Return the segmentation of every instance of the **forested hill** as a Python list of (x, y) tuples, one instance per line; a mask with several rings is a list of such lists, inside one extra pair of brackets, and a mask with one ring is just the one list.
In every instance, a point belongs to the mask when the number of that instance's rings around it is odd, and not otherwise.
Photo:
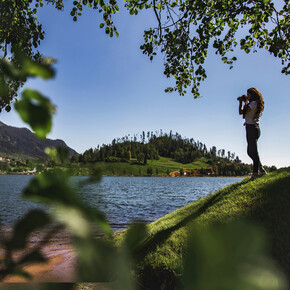
[(70, 156), (79, 154), (74, 150), (68, 147), (63, 140), (59, 140), (44, 139), (46, 140), (39, 139), (29, 130), (25, 128), (18, 128), (10, 126), (0, 122), (0, 157), (12, 157), (12, 156), (25, 158), (44, 159), (48, 158), (44, 151), (46, 147), (67, 147), (69, 151)]
[(229, 151), (226, 152), (224, 148), (219, 150), (214, 146), (209, 149), (202, 143), (193, 139), (183, 138), (179, 133), (164, 133), (157, 131), (156, 133), (150, 132), (145, 133), (144, 130), (141, 135), (126, 136), (122, 138), (114, 139), (111, 144), (99, 146), (94, 149), (89, 149), (79, 156), (80, 160), (85, 162), (94, 161), (111, 161), (114, 156), (118, 160), (128, 160), (135, 157), (138, 161), (146, 163), (147, 159), (159, 159), (159, 157), (169, 157), (180, 163), (188, 163), (193, 162), (202, 157), (211, 158), (215, 160), (219, 158), (225, 158), (230, 161), (234, 161), (237, 163), (241, 163), (239, 157)]
[(84, 163), (107, 162), (126, 162), (147, 165), (149, 160), (158, 160), (165, 157), (179, 163), (186, 169), (186, 165), (197, 161), (201, 159), (207, 163), (207, 168), (215, 172), (219, 172), (219, 175), (227, 175), (226, 171), (234, 172), (233, 176), (246, 174), (251, 171), (250, 166), (242, 163), (238, 156), (224, 149), (217, 149), (215, 146), (208, 148), (202, 143), (193, 139), (183, 138), (179, 133), (165, 133), (161, 132), (143, 132), (139, 135), (127, 136), (118, 139), (114, 139), (111, 144), (104, 144), (94, 149), (90, 149), (78, 156), (73, 156), (72, 161)]

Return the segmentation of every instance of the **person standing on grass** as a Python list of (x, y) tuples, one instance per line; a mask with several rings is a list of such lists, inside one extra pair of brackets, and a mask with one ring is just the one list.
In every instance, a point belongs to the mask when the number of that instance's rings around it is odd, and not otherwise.
[[(247, 96), (243, 95), (243, 96), (238, 97), (239, 105), (239, 114), (242, 115), (245, 120), (244, 124), (246, 128), (247, 150), (248, 155), (253, 161), (253, 172), (251, 178), (251, 180), (264, 175), (267, 173), (263, 167), (260, 161), (259, 155), (258, 153), (257, 142), (260, 136), (259, 119), (264, 109), (264, 101), (261, 94), (258, 89), (254, 88), (247, 89)], [(244, 101), (244, 106), (242, 105)]]

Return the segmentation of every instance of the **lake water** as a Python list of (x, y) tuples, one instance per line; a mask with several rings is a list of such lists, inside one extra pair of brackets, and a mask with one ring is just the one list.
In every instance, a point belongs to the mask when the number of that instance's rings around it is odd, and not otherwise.
[[(100, 183), (87, 185), (81, 189), (80, 194), (82, 199), (91, 206), (97, 208), (105, 213), (113, 229), (118, 229), (126, 227), (131, 221), (138, 220), (151, 222), (175, 210), (230, 184), (237, 182), (244, 178), (238, 177), (206, 177), (182, 178), (160, 177), (104, 177)], [(11, 225), (31, 209), (41, 207), (40, 205), (26, 200), (21, 199), (21, 192), (29, 182), (33, 176), (19, 175), (0, 175), (0, 216), (2, 224), (7, 227)], [(72, 177), (72, 185), (76, 187), (79, 182), (84, 181), (86, 177)]]

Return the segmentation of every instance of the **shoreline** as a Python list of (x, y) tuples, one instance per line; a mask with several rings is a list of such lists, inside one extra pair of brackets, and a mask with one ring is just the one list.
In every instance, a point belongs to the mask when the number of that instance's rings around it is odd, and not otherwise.
[[(247, 177), (250, 175), (240, 176), (228, 176), (220, 175), (216, 176), (212, 175), (208, 175), (190, 176), (181, 176), (155, 175), (102, 175), (102, 177), (165, 177), (176, 178), (174, 177), (181, 178), (186, 178), (205, 177), (210, 177), (215, 178), (219, 177), (228, 178), (236, 177), (243, 178)], [(6, 173), (0, 172), (0, 175), (18, 175), (35, 176), (40, 174), (42, 173), (34, 174), (36, 173), (31, 174), (23, 173)], [(70, 176), (75, 176), (90, 177), (89, 175), (72, 175)]]

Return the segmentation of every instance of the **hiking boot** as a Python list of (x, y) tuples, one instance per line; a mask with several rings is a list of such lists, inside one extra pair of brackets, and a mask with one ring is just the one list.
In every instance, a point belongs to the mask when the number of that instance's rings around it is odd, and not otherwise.
[(267, 171), (261, 166), (258, 171), (258, 176), (260, 177), (267, 174)]
[(252, 181), (259, 177), (258, 173), (253, 173), (250, 178), (249, 181)]

